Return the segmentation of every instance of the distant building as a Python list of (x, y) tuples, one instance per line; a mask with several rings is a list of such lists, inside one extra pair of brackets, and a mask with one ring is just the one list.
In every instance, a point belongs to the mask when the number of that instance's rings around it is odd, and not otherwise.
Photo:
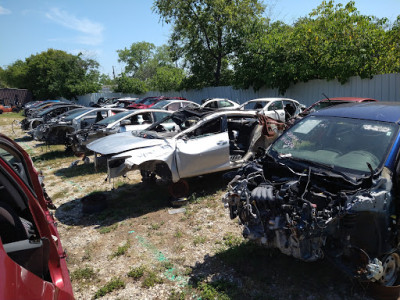
[(23, 105), (28, 102), (33, 100), (32, 95), (32, 94), (29, 90), (25, 89), (7, 88), (4, 88), (0, 89), (0, 104), (7, 105), (14, 105), (16, 104)]

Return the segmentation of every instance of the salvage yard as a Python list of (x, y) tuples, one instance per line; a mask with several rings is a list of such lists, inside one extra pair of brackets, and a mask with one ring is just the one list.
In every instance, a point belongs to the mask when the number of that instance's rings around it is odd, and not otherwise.
[[(228, 210), (224, 208), (221, 199), (227, 184), (220, 173), (189, 179), (191, 195), (188, 204), (179, 208), (170, 207), (167, 184), (159, 181), (155, 184), (142, 183), (139, 172), (132, 172), (122, 179), (107, 183), (105, 169), (94, 172), (93, 156), (87, 165), (71, 154), (66, 153), (63, 145), (48, 146), (40, 142), (34, 141), (20, 129), (18, 122), (23, 119), (22, 114), (9, 113), (0, 115), (0, 132), (14, 139), (29, 153), (37, 169), (43, 172), (46, 190), (57, 208), (54, 212), (63, 246), (67, 251), (69, 268), (76, 299), (300, 299), (369, 299), (365, 288), (355, 281), (351, 281), (325, 260), (312, 263), (305, 263), (282, 254), (277, 250), (266, 249), (244, 241), (237, 220), (230, 220)], [(90, 206), (83, 205), (81, 199), (91, 193), (98, 202), (90, 202)], [(102, 197), (103, 210), (95, 211)]]

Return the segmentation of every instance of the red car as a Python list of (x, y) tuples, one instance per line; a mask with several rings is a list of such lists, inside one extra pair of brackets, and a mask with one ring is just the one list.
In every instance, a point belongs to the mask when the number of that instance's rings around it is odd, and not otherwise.
[(0, 279), (0, 299), (45, 299), (70, 300), (74, 299), (72, 287), (66, 263), (66, 255), (63, 249), (53, 216), (48, 209), (54, 206), (42, 187), (39, 177), (28, 154), (16, 143), (4, 135), (0, 134)]
[(168, 100), (172, 99), (179, 100), (186, 100), (185, 98), (179, 97), (169, 97), (162, 96), (158, 97), (147, 97), (137, 101), (133, 104), (127, 107), (127, 109), (142, 109), (149, 108), (156, 104), (158, 102), (162, 100)]
[(336, 105), (349, 103), (362, 102), (374, 102), (378, 100), (370, 98), (354, 97), (337, 97), (335, 98), (327, 98), (319, 101), (313, 104), (302, 112), (301, 115), (306, 115), (312, 112), (325, 108)]

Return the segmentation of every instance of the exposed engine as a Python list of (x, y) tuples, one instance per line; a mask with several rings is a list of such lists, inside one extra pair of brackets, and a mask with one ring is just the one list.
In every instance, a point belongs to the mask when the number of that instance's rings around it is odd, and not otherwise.
[(256, 241), (268, 247), (277, 248), (283, 253), (308, 262), (315, 261), (326, 256), (332, 260), (350, 275), (361, 280), (377, 281), (384, 285), (392, 285), (397, 278), (400, 262), (399, 256), (396, 252), (398, 237), (396, 209), (392, 200), (392, 184), (388, 170), (384, 168), (380, 175), (375, 174), (359, 179), (350, 178), (343, 174), (334, 173), (314, 166), (299, 172), (266, 156), (262, 165), (253, 162), (242, 168), (228, 186), (228, 191), (223, 198), (224, 205), (229, 208), (231, 220), (238, 217), (243, 227), (243, 237)]

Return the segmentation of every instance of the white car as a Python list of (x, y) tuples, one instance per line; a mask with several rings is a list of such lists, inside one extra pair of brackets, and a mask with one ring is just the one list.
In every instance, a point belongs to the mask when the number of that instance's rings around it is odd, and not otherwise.
[(161, 100), (151, 107), (151, 109), (161, 109), (171, 111), (176, 111), (182, 108), (191, 105), (189, 106), (195, 107), (199, 107), (200, 105), (192, 101), (186, 100), (168, 99), (166, 100)]
[[(81, 156), (83, 154), (88, 154), (86, 147), (86, 145), (100, 138), (121, 132), (136, 130), (141, 130), (145, 129), (155, 122), (159, 121), (172, 114), (172, 112), (156, 109), (143, 109), (141, 110), (130, 110), (122, 112), (106, 118), (94, 124), (88, 128), (81, 129), (67, 135), (68, 138), (67, 143), (72, 149), (77, 156)], [(162, 124), (167, 128), (168, 128), (168, 124)]]
[[(97, 160), (97, 155), (105, 156), (108, 160), (108, 174), (109, 178), (121, 176), (132, 170), (139, 169), (143, 175), (158, 176), (165, 180), (176, 183), (181, 179), (240, 167), (253, 156), (259, 147), (266, 148), (270, 142), (262, 133), (262, 127), (259, 123), (257, 113), (249, 111), (225, 111), (213, 112), (198, 110), (183, 109), (141, 131), (135, 131), (115, 134), (97, 140), (87, 145), (87, 148), (95, 153), (95, 165)], [(165, 128), (164, 123), (169, 124), (169, 129)]]
[(256, 98), (243, 103), (240, 107), (241, 110), (253, 110), (263, 114), (274, 119), (279, 120), (283, 122), (287, 121), (288, 119), (297, 115), (301, 112), (304, 106), (297, 101), (289, 98)]
[(231, 100), (223, 98), (210, 98), (202, 100), (202, 103), (201, 108), (205, 108), (218, 110), (227, 109), (236, 109), (240, 107), (241, 106), (237, 103)]

